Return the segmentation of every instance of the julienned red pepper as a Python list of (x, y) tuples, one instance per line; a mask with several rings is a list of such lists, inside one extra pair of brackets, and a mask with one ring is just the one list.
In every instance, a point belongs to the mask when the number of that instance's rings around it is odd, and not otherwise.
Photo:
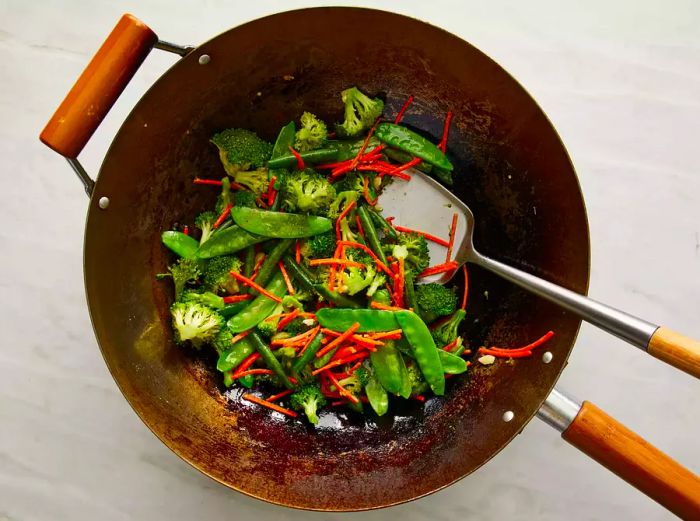
[(305, 166), (305, 165), (304, 161), (299, 152), (294, 149), (293, 147), (289, 146), (289, 149), (296, 159), (297, 163), (297, 169), (302, 170), (304, 170)]
[(230, 211), (233, 206), (232, 203), (228, 203), (213, 225), (214, 230), (215, 229), (223, 223), (227, 217)]

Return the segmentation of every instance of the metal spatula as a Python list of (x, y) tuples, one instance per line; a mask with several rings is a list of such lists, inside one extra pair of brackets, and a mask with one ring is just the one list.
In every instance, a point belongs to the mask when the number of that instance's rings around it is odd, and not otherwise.
[[(442, 237), (446, 236), (455, 212), (459, 215), (454, 246), (455, 260), (460, 266), (467, 262), (478, 265), (576, 314), (588, 322), (624, 340), (663, 361), (700, 379), (700, 342), (681, 335), (667, 328), (653, 324), (564, 288), (533, 275), (485, 256), (476, 251), (473, 242), (474, 217), (470, 209), (458, 198), (438, 182), (419, 171), (412, 169), (410, 182), (395, 181), (387, 186), (381, 196), (380, 201), (384, 214), (396, 216), (395, 222), (404, 226), (417, 229)], [(429, 242), (431, 259), (444, 259), (445, 248), (435, 243)], [(449, 282), (455, 271), (423, 279), (425, 281)]]

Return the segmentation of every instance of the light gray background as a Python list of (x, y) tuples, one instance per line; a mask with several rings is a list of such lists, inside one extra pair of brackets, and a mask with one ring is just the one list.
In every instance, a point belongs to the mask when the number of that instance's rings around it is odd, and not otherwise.
[[(84, 520), (301, 519), (328, 519), (331, 515), (303, 513), (268, 505), (228, 490), (193, 470), (158, 441), (137, 418), (121, 396), (106, 369), (94, 339), (85, 303), (82, 275), (82, 237), (87, 199), (64, 160), (39, 144), (37, 134), (122, 12), (134, 12), (166, 40), (193, 45), (233, 26), (259, 16), (317, 2), (149, 1), (138, 2), (1, 0), (0, 5), (0, 155), (3, 182), (0, 191), (0, 287), (2, 291), (0, 371), (0, 520)], [(700, 180), (698, 155), (700, 130), (700, 4), (696, 1), (475, 2), (413, 1), (365, 3), (405, 13), (438, 25), (470, 41), (505, 67), (532, 93), (557, 127), (577, 167), (589, 211), (593, 253), (592, 296), (700, 338)], [(669, 513), (560, 440), (553, 430), (535, 419), (498, 457), (469, 478), (429, 498), (383, 511), (352, 515), (353, 519), (461, 519), (511, 520), (670, 519)], [(700, 471), (698, 382), (585, 325), (560, 386), (579, 397), (590, 399), (696, 471)], [(157, 51), (150, 56), (80, 158), (90, 173), (95, 174), (113, 134), (142, 93), (177, 58)]]

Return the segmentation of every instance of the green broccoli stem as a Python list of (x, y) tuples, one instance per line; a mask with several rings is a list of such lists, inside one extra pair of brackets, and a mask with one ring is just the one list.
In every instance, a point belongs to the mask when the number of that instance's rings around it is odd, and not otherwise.
[(387, 238), (393, 241), (398, 240), (398, 233), (390, 223), (378, 212), (371, 209), (368, 212), (375, 223), (375, 225), (382, 229)]
[(305, 290), (314, 292), (340, 307), (347, 308), (359, 308), (363, 306), (360, 303), (346, 296), (330, 290), (324, 285), (316, 282), (312, 274), (304, 267), (296, 263), (289, 255), (284, 258), (285, 266), (292, 277), (294, 277)]
[(406, 270), (404, 274), (404, 295), (405, 301), (407, 308), (415, 310), (417, 309), (417, 305), (416, 300), (414, 286), (414, 274), (412, 270)]
[(357, 213), (359, 217), (367, 243), (372, 250), (382, 262), (384, 265), (388, 264), (387, 260), (378, 237), (377, 231), (365, 205), (360, 205), (357, 209)]
[(253, 331), (248, 335), (253, 345), (265, 363), (280, 380), (285, 387), (289, 389), (294, 389), (294, 386), (288, 378), (280, 362), (275, 356), (268, 345), (262, 340), (257, 331)]
[[(260, 269), (255, 281), (259, 285), (264, 286), (268, 283), (278, 266), (278, 263), (287, 250), (290, 248), (295, 241), (294, 239), (281, 239), (271, 250), (265, 259)], [(254, 295), (259, 293), (251, 288), (250, 293)]]

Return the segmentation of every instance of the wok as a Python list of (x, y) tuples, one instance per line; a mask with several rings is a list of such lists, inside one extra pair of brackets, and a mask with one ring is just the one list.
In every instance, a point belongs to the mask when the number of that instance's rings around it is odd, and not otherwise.
[[(484, 253), (522, 267), (577, 292), (586, 293), (589, 275), (589, 238), (584, 203), (572, 164), (552, 125), (527, 92), (491, 59), (455, 36), (411, 18), (368, 9), (320, 8), (286, 12), (251, 22), (224, 33), (194, 49), (162, 41), (142, 22), (125, 14), (42, 133), (41, 140), (68, 159), (90, 195), (84, 255), (86, 293), (95, 334), (107, 364), (120, 389), (141, 419), (168, 447), (199, 470), (230, 487), (263, 500), (294, 507), (323, 510), (359, 510), (391, 505), (427, 495), (473, 472), (501, 450), (537, 412), (563, 433), (563, 437), (678, 514), (690, 517), (700, 511), (699, 479), (591, 404), (574, 402), (552, 389), (573, 346), (580, 323), (576, 317), (477, 268), (471, 270), (469, 316), (464, 333), (473, 346), (522, 343), (552, 328), (557, 334), (544, 356), (474, 368), (469, 377), (452, 379), (445, 396), (403, 405), (385, 418), (363, 417), (349, 412), (325, 413), (317, 430), (240, 400), (237, 391), (225, 393), (210, 361), (174, 346), (169, 323), (170, 287), (154, 279), (169, 261), (158, 237), (175, 222), (189, 222), (216, 194), (192, 184), (192, 177), (221, 177), (221, 167), (208, 139), (215, 131), (234, 126), (254, 129), (264, 138), (273, 139), (281, 126), (307, 109), (330, 121), (342, 117), (338, 93), (352, 84), (385, 97), (389, 115), (412, 93), (417, 101), (404, 121), (439, 136), (445, 111), (455, 112), (448, 150), (458, 173), (455, 191), (479, 218), (474, 241)], [(141, 99), (117, 133), (94, 184), (76, 157), (153, 46), (183, 56)]]

